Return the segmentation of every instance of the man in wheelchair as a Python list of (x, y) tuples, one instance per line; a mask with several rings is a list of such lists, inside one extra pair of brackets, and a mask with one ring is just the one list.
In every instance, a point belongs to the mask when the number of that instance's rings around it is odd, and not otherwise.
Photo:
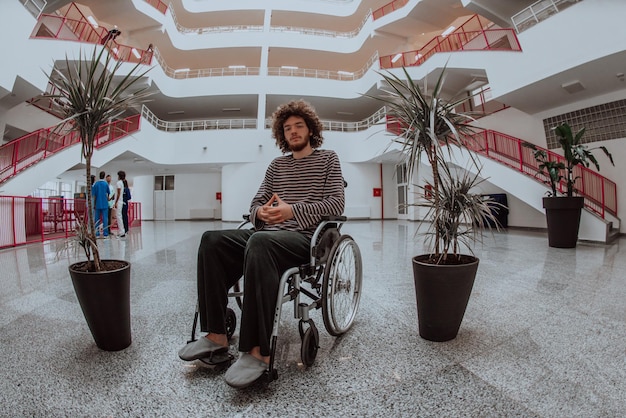
[(225, 320), (228, 300), (228, 290), (244, 275), (244, 290), (239, 339), (240, 358), (226, 371), (225, 380), (229, 385), (238, 388), (247, 387), (264, 374), (270, 361), (270, 341), (281, 274), (287, 269), (308, 263), (310, 255), (310, 242), (316, 228), (324, 215), (342, 215), (344, 208), (344, 184), (339, 159), (334, 151), (319, 149), (323, 141), (322, 132), (323, 126), (311, 105), (299, 99), (280, 106), (273, 114), (272, 135), (284, 155), (273, 160), (268, 167), (263, 180), (250, 205), (250, 219), (253, 229), (205, 231), (199, 244), (197, 271), (198, 305), (201, 329), (206, 335), (188, 344), (179, 351), (179, 358), (190, 361), (229, 351)]

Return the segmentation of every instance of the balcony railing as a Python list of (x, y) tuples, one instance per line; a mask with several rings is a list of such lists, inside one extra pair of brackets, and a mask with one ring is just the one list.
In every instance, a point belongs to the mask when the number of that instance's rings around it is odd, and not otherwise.
[(532, 4), (512, 17), (511, 21), (518, 34), (555, 14), (582, 0), (541, 0)]

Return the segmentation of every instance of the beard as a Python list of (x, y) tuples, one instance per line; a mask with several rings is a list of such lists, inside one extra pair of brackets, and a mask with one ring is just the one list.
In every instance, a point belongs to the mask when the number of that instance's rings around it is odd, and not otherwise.
[(289, 143), (289, 149), (293, 152), (297, 152), (301, 151), (308, 146), (309, 142), (309, 141), (306, 140), (301, 142), (295, 143)]

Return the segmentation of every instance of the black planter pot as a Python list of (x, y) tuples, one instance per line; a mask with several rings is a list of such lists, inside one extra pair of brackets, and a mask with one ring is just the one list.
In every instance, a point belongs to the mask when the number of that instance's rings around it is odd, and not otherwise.
[(413, 267), (418, 313), (419, 335), (426, 340), (442, 342), (454, 339), (457, 335), (471, 294), (479, 262), (478, 258), (471, 256), (464, 256), (470, 262), (466, 264), (450, 265), (437, 265), (424, 262), (430, 255), (421, 255), (413, 258)]
[(575, 248), (577, 243), (582, 208), (584, 207), (584, 197), (543, 197), (543, 207), (545, 208), (548, 232), (549, 246), (559, 248)]
[(119, 260), (102, 260), (103, 263), (111, 262), (122, 263), (123, 267), (115, 270), (96, 272), (85, 272), (80, 270), (80, 266), (85, 264), (85, 262), (76, 263), (69, 266), (69, 270), (73, 285), (82, 310), (96, 344), (101, 349), (107, 351), (117, 351), (127, 348), (131, 343), (130, 310), (130, 263)]

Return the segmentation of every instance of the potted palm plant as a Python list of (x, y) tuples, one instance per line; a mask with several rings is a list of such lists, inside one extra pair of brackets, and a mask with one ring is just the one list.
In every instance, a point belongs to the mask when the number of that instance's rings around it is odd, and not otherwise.
[[(575, 195), (576, 191), (575, 184), (580, 177), (575, 174), (575, 167), (579, 165), (587, 167), (593, 164), (599, 172), (599, 163), (591, 151), (598, 149), (602, 150), (614, 166), (613, 157), (605, 147), (590, 148), (581, 141), (586, 129), (584, 128), (574, 134), (567, 122), (553, 128), (559, 139), (559, 143), (563, 152), (563, 161), (551, 159), (546, 150), (540, 149), (530, 143), (524, 143), (523, 145), (533, 150), (534, 157), (538, 163), (538, 173), (544, 176), (551, 189), (547, 196), (543, 198), (543, 206), (546, 212), (549, 246), (559, 248), (576, 248), (582, 209), (584, 205), (584, 197)], [(564, 180), (566, 189), (564, 196), (558, 196), (557, 189)]]
[(409, 180), (424, 156), (431, 169), (431, 179), (424, 186), (419, 188), (422, 201), (417, 205), (429, 207), (427, 218), (429, 227), (426, 233), (429, 252), (412, 258), (417, 303), (419, 332), (422, 338), (434, 341), (446, 341), (456, 337), (468, 303), (479, 263), (479, 259), (472, 253), (472, 244), (481, 239), (483, 228), (489, 228), (498, 223), (491, 210), (499, 205), (472, 191), (481, 183), (479, 162), (470, 154), (470, 164), (476, 167), (474, 176), (468, 170), (455, 166), (450, 160), (454, 148), (465, 149), (466, 141), (471, 140), (472, 128), (467, 124), (473, 120), (468, 114), (456, 112), (457, 108), (468, 98), (445, 100), (442, 92), (445, 76), (445, 67), (429, 94), (413, 81), (405, 68), (403, 80), (392, 73), (381, 74), (386, 84), (382, 95), (373, 97), (385, 103), (388, 117), (397, 129), (393, 142), (400, 145), (403, 157), (401, 163), (406, 165)]
[(130, 321), (130, 263), (123, 260), (101, 260), (97, 241), (93, 202), (91, 196), (91, 163), (96, 139), (104, 134), (103, 126), (119, 119), (127, 112), (144, 101), (149, 93), (146, 87), (139, 87), (137, 83), (148, 70), (140, 71), (141, 64), (136, 64), (127, 75), (117, 75), (123, 63), (113, 60), (107, 45), (95, 47), (91, 55), (80, 53), (78, 60), (65, 59), (66, 72), (54, 67), (48, 79), (55, 88), (55, 94), (45, 94), (62, 118), (57, 127), (64, 132), (77, 132), (81, 142), (81, 156), (85, 159), (86, 198), (87, 214), (76, 213), (75, 236), (68, 241), (69, 247), (82, 248), (87, 259), (69, 265), (69, 271), (79, 302), (97, 346), (104, 350), (113, 351), (124, 349), (131, 344)]

